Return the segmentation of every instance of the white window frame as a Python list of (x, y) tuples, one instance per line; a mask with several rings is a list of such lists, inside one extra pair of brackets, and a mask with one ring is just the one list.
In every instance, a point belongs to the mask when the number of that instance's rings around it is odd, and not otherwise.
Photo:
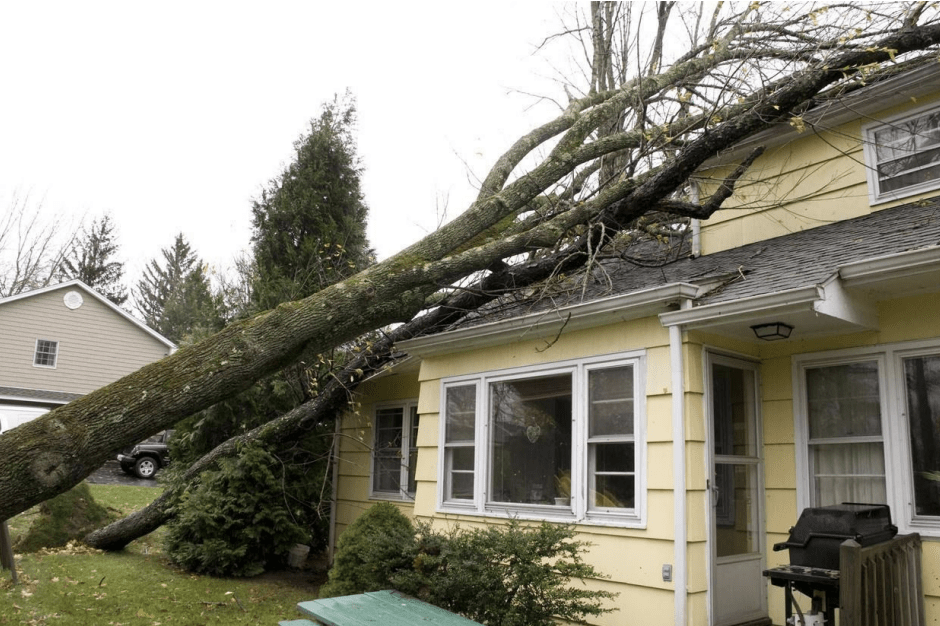
[(892, 191), (881, 192), (878, 174), (878, 165), (875, 140), (875, 133), (884, 128), (926, 115), (935, 111), (940, 107), (936, 102), (907, 112), (863, 125), (861, 131), (870, 205), (875, 205), (935, 190), (940, 188), (940, 176), (933, 180), (909, 186)]
[[(645, 373), (646, 351), (634, 351), (624, 353), (493, 371), (442, 379), (441, 392), (438, 488), (438, 512), (506, 518), (545, 520), (637, 528), (645, 528), (647, 517), (647, 459)], [(491, 477), (490, 384), (503, 381), (558, 375), (571, 374), (572, 427), (571, 494), (570, 506), (492, 502), (487, 495)], [(591, 462), (588, 441), (588, 376), (591, 371), (622, 366), (632, 366), (634, 416), (633, 435), (623, 437), (633, 442), (635, 459), (635, 501), (632, 509), (588, 507)], [(448, 475), (445, 434), (447, 389), (466, 385), (475, 385), (474, 489), (472, 500), (450, 500), (446, 498)]]
[[(35, 343), (33, 363), (33, 367), (48, 369), (57, 369), (59, 343), (57, 340), (37, 339)], [(54, 351), (52, 354), (52, 365), (37, 363), (37, 359), (40, 354), (39, 350), (41, 341), (54, 346)], [(44, 355), (50, 354), (47, 352), (43, 352)]]
[[(416, 442), (411, 442), (413, 429), (412, 418), (420, 420), (417, 410), (418, 400), (416, 399), (380, 403), (373, 406), (372, 421), (373, 427), (372, 446), (370, 450), (370, 465), (369, 480), (370, 498), (375, 499), (408, 500), (414, 500), (415, 492), (408, 490), (408, 482), (410, 450), (417, 447)], [(398, 491), (375, 490), (376, 455), (378, 448), (378, 414), (380, 410), (402, 408), (402, 426), (401, 447), (399, 451), (399, 458), (401, 458), (399, 483), (400, 487)]]
[(916, 516), (914, 502), (909, 417), (907, 413), (903, 359), (911, 357), (940, 355), (940, 340), (906, 342), (799, 355), (793, 358), (793, 391), (797, 501), (798, 511), (813, 505), (813, 480), (809, 455), (808, 418), (806, 403), (805, 372), (807, 368), (823, 365), (835, 365), (865, 360), (877, 360), (879, 364), (879, 381), (881, 385), (882, 435), (885, 459), (885, 485), (893, 522), (902, 533), (919, 532), (925, 536), (940, 537), (940, 517)]

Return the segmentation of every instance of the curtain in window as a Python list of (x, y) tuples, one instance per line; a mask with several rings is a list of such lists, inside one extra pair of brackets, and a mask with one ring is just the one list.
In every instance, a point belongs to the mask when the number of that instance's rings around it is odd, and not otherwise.
[(815, 507), (846, 502), (883, 503), (887, 501), (883, 444), (881, 425), (881, 401), (877, 360), (810, 368), (806, 370), (807, 405), (809, 424), (809, 448)]

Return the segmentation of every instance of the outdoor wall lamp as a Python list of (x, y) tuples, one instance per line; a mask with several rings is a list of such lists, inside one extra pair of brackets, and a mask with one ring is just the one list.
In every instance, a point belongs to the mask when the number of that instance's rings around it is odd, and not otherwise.
[(781, 322), (772, 323), (750, 326), (757, 338), (769, 341), (788, 339), (794, 327)]

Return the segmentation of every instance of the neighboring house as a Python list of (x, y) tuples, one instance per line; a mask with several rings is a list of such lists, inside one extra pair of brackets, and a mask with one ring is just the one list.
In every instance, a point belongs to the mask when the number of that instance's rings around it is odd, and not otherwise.
[(143, 324), (80, 281), (75, 280), (0, 299), (0, 432), (5, 431), (116, 380), (168, 354), (175, 349), (174, 344)]
[[(747, 143), (769, 146), (726, 209), (694, 227), (694, 254), (659, 269), (607, 262), (582, 299), (579, 287), (566, 303), (558, 293), (553, 308), (460, 327), (400, 344), (410, 360), (360, 386), (360, 409), (341, 420), (335, 525), (337, 535), (376, 500), (393, 500), (409, 515), (441, 525), (498, 524), (510, 517), (575, 524), (580, 538), (593, 544), (585, 557), (610, 579), (588, 583), (617, 593), (616, 612), (597, 619), (598, 624), (701, 625), (784, 623), (784, 593), (761, 576), (762, 569), (787, 563), (787, 554), (773, 552), (805, 507), (846, 501), (888, 503), (900, 533), (921, 533), (928, 623), (940, 621), (940, 97), (940, 68), (935, 64), (874, 85), (806, 114), (801, 122), (775, 129)], [(748, 146), (742, 146), (699, 172), (704, 195)]]

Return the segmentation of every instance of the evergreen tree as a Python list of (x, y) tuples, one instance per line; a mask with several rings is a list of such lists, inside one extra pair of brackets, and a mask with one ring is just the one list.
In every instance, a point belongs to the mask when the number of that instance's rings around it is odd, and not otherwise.
[(359, 271), (371, 263), (374, 255), (368, 244), (366, 234), (367, 208), (360, 185), (361, 168), (357, 154), (354, 134), (356, 115), (354, 99), (348, 94), (342, 99), (337, 98), (323, 107), (320, 117), (311, 121), (310, 133), (296, 141), (294, 161), (262, 191), (261, 198), (253, 203), (253, 249), (257, 271), (253, 293), (256, 304), (262, 311), (282, 302), (302, 298)]
[(157, 258), (151, 260), (147, 265), (135, 291), (136, 306), (147, 324), (171, 340), (178, 343), (193, 336), (220, 329), (222, 324), (216, 303), (212, 296), (203, 263), (181, 233), (176, 236), (173, 247), (161, 249), (162, 261)]
[(57, 277), (64, 280), (79, 279), (106, 297), (116, 305), (122, 306), (128, 297), (123, 281), (124, 263), (113, 259), (119, 250), (114, 225), (109, 214), (105, 214), (101, 219), (95, 219), (88, 228), (84, 229), (71, 253), (63, 260)]

